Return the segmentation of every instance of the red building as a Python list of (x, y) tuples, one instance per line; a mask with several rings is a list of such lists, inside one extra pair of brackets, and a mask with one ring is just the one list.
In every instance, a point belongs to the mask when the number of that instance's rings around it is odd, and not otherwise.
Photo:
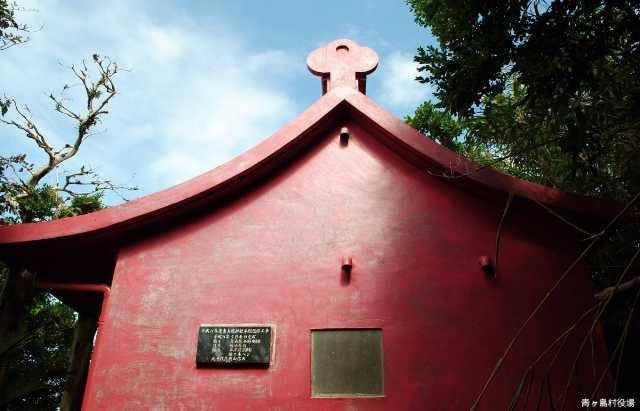
[[(581, 236), (545, 208), (578, 223), (603, 222), (617, 210), (609, 204), (564, 193), (483, 168), (431, 141), (366, 97), (366, 76), (377, 68), (377, 53), (348, 40), (337, 40), (309, 54), (308, 68), (322, 79), (323, 97), (271, 137), (231, 161), (189, 181), (126, 204), (82, 216), (41, 223), (0, 227), (0, 256), (37, 272), (42, 285), (78, 310), (102, 312), (84, 399), (84, 409), (271, 409), (468, 409), (477, 399), (500, 357), (523, 323), (584, 247)], [(587, 269), (579, 264), (562, 280), (539, 311), (527, 323), (484, 394), (478, 409), (505, 409), (513, 399), (528, 366), (592, 304), (592, 290)], [(599, 372), (607, 359), (599, 337), (593, 357), (590, 346), (580, 357), (566, 399), (566, 409), (578, 408), (594, 386), (592, 364)], [(552, 369), (549, 389), (555, 401), (560, 397), (582, 336), (581, 326), (566, 339)], [(542, 409), (550, 408), (544, 373), (556, 351), (555, 347), (536, 366), (529, 397), (543, 393)], [(494, 268), (498, 230), (500, 234), (498, 266)]]

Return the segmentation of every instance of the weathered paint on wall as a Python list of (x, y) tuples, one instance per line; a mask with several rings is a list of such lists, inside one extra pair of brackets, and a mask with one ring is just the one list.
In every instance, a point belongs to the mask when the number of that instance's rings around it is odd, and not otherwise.
[[(578, 241), (543, 210), (533, 211), (516, 200), (503, 227), (498, 277), (490, 281), (479, 268), (478, 256), (493, 255), (496, 230), (506, 199), (504, 192), (482, 197), (456, 187), (403, 160), (380, 142), (380, 137), (351, 118), (337, 123), (303, 154), (276, 175), (230, 203), (219, 206), (212, 204), (208, 213), (123, 247), (119, 254), (113, 280), (111, 300), (101, 335), (101, 352), (93, 358), (96, 369), (91, 391), (86, 393), (85, 409), (98, 409), (239, 409), (468, 409), (515, 331), (555, 280), (576, 256)], [(345, 399), (311, 398), (310, 375), (310, 329), (353, 327), (379, 328), (383, 330), (385, 396), (381, 398)], [(589, 275), (581, 268), (573, 272), (527, 329), (481, 403), (481, 410), (506, 409), (526, 366), (591, 303)], [(274, 328), (274, 346), (269, 369), (197, 369), (195, 363), (198, 326), (208, 324), (271, 324)], [(586, 351), (567, 404), (572, 409), (586, 393), (592, 377), (590, 350)], [(560, 392), (578, 343), (570, 338), (553, 374), (555, 395)], [(341, 281), (340, 260), (344, 256), (354, 257), (350, 283)], [(352, 134), (347, 146), (340, 145), (338, 136), (341, 126), (348, 126)], [(598, 348), (594, 365), (602, 366), (602, 353)]]

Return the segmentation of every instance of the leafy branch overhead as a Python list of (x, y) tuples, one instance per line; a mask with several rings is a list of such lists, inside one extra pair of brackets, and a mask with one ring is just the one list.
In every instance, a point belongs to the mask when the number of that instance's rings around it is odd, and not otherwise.
[[(114, 79), (119, 71), (119, 65), (94, 53), (92, 57), (93, 73), (84, 60), (79, 67), (73, 66), (69, 67), (82, 88), (84, 104), (81, 109), (74, 109), (70, 104), (67, 94), (72, 87), (66, 84), (59, 95), (50, 94), (49, 99), (53, 102), (55, 111), (65, 116), (75, 124), (75, 134), (71, 142), (61, 147), (54, 147), (34, 119), (28, 105), (19, 106), (14, 99), (0, 99), (1, 122), (22, 132), (25, 137), (33, 142), (46, 155), (46, 161), (40, 164), (28, 162), (25, 155), (0, 158), (0, 211), (5, 222), (23, 222), (38, 221), (89, 212), (101, 208), (101, 196), (107, 191), (118, 193), (123, 190), (133, 190), (137, 188), (119, 185), (109, 180), (100, 178), (96, 171), (91, 168), (83, 166), (77, 171), (64, 173), (63, 181), (52, 184), (44, 183), (46, 177), (63, 163), (76, 155), (85, 141), (94, 134), (93, 130), (101, 123), (102, 117), (108, 113), (108, 105), (117, 93)], [(8, 115), (11, 111), (15, 112), (12, 119)]]
[[(611, 360), (617, 362), (616, 385), (621, 392), (638, 392), (640, 354), (624, 349), (628, 329), (640, 299), (640, 292), (634, 297), (627, 291), (638, 287), (637, 262), (640, 246), (640, 208), (637, 201), (640, 195), (640, 32), (640, 3), (636, 1), (593, 1), (529, 0), (497, 1), (407, 0), (417, 23), (428, 28), (439, 44), (419, 48), (415, 57), (421, 75), (416, 80), (434, 86), (437, 102), (424, 102), (406, 121), (438, 142), (482, 164), (470, 174), (488, 165), (525, 179), (584, 195), (616, 200), (625, 205), (626, 215), (606, 233), (606, 239), (588, 256), (594, 286), (601, 291), (594, 296), (599, 305), (594, 325), (601, 317), (612, 350)], [(499, 360), (474, 406), (478, 404), (518, 335), (516, 335)], [(545, 208), (562, 222), (589, 236), (587, 240), (597, 239), (553, 210)], [(533, 363), (523, 377), (520, 387), (533, 380)], [(563, 345), (568, 333), (556, 340)], [(465, 177), (442, 174), (442, 178)], [(575, 322), (566, 332), (577, 330)], [(606, 305), (615, 296), (616, 304)], [(630, 339), (628, 346), (639, 345)], [(595, 227), (598, 221), (587, 221)]]
[(0, 0), (0, 51), (5, 50), (15, 45), (27, 42), (29, 39), (26, 34), (31, 31), (30, 27), (25, 24), (21, 24), (17, 22), (15, 16), (16, 12), (21, 10), (15, 2), (10, 2), (6, 0)]
[[(18, 105), (14, 99), (0, 97), (0, 125), (22, 134), (45, 159), (35, 161), (22, 154), (1, 153), (0, 158), (0, 224), (35, 222), (88, 213), (104, 207), (102, 197), (105, 192), (119, 192), (135, 188), (122, 186), (101, 177), (90, 167), (82, 166), (75, 171), (61, 170), (79, 151), (108, 113), (108, 107), (117, 92), (114, 80), (119, 71), (119, 65), (95, 53), (89, 61), (70, 68), (74, 78), (73, 84), (64, 86), (61, 93), (49, 96), (55, 110), (73, 124), (73, 132), (64, 140), (68, 144), (53, 144), (53, 136), (47, 134), (46, 127), (36, 121), (27, 105)], [(91, 313), (77, 313), (49, 294), (36, 292), (34, 279), (40, 273), (32, 273), (22, 267), (6, 266), (0, 261), (0, 363), (0, 409), (80, 409), (84, 382), (96, 320)], [(6, 0), (0, 0), (0, 51), (29, 40), (30, 27), (15, 21), (17, 12), (25, 10)], [(76, 107), (68, 94), (80, 91), (82, 104)]]
[(415, 58), (421, 72), (418, 80), (436, 87), (437, 107), (457, 120), (473, 120), (462, 139), (471, 139), (473, 144), (501, 156), (515, 144), (521, 148), (554, 137), (560, 137), (558, 143), (516, 158), (536, 180), (565, 190), (626, 201), (635, 194), (633, 185), (640, 180), (640, 168), (635, 166), (640, 158), (640, 8), (637, 1), (605, 1), (583, 2), (563, 1), (455, 2), (444, 0), (408, 0), (417, 23), (428, 27), (439, 42), (438, 46), (420, 47)]

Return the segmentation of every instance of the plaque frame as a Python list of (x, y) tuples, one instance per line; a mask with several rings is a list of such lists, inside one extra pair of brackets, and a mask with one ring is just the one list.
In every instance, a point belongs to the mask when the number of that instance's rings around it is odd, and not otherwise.
[[(195, 358), (196, 368), (202, 368), (225, 369), (233, 368), (248, 369), (266, 369), (271, 367), (275, 361), (275, 352), (276, 328), (275, 324), (269, 323), (203, 323), (198, 326), (196, 338), (196, 354)], [(267, 362), (251, 361), (241, 360), (243, 361), (202, 361), (201, 355), (201, 330), (204, 328), (237, 328), (241, 329), (252, 328), (269, 328), (269, 340)], [(231, 335), (240, 335), (240, 333), (231, 333)], [(210, 346), (211, 342), (206, 344)]]

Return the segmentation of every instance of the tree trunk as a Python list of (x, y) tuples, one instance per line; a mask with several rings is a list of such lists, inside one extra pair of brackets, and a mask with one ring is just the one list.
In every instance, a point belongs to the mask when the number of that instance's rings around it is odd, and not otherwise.
[[(33, 299), (35, 295), (35, 276), (25, 269), (21, 267), (13, 266), (9, 266), (5, 285), (0, 296), (0, 337), (4, 340), (11, 340), (21, 331), (20, 326), (24, 324), (26, 309)], [(0, 387), (5, 386), (7, 369), (6, 368), (7, 364), (0, 362)], [(3, 398), (0, 398), (0, 404), (4, 403)]]
[(71, 359), (64, 386), (64, 390), (61, 405), (62, 411), (75, 411), (81, 409), (83, 397), (92, 350), (94, 337), (97, 329), (97, 316), (80, 312), (74, 331), (74, 337), (71, 352)]

